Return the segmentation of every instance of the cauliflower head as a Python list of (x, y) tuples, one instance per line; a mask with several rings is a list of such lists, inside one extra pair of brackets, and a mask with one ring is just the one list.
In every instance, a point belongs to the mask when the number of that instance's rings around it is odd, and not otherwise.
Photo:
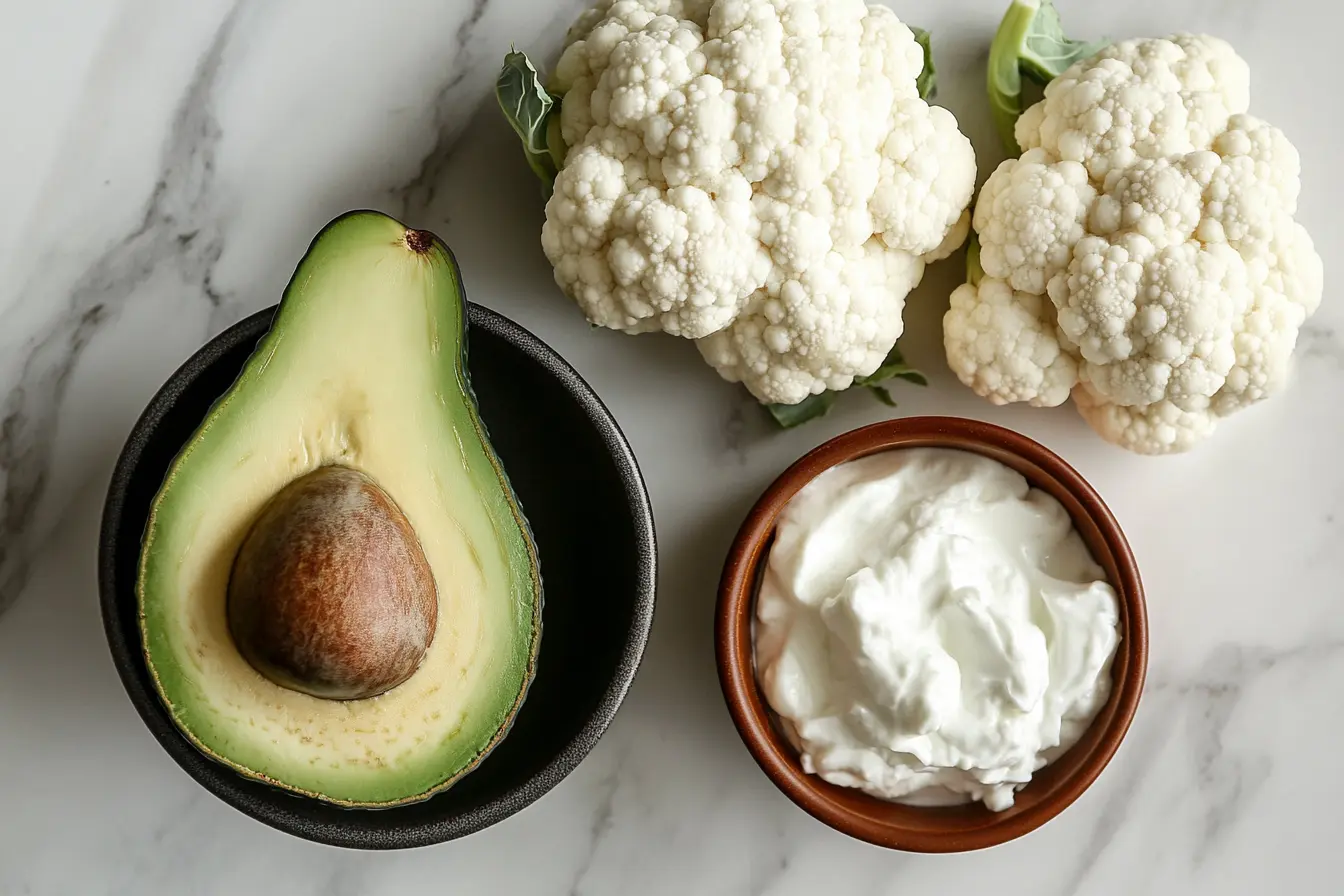
[[(559, 95), (558, 136), (550, 123), (549, 146), (562, 146), (540, 240), (559, 285), (593, 324), (633, 333), (660, 331), (696, 340), (702, 355), (726, 380), (742, 382), (761, 403), (791, 405), (828, 390), (842, 390), (880, 368), (901, 333), (905, 296), (921, 280), (925, 264), (955, 251), (967, 234), (976, 171), (974, 152), (951, 114), (920, 97), (926, 54), (915, 33), (886, 8), (854, 0), (603, 0), (576, 21), (546, 89)], [(533, 142), (544, 153), (548, 141), (537, 135)]]
[(991, 402), (1056, 406), (1072, 397), (1083, 418), (1105, 439), (1137, 453), (1160, 454), (1185, 451), (1213, 433), (1219, 421), (1283, 388), (1300, 327), (1322, 299), (1322, 263), (1306, 230), (1294, 220), (1300, 188), (1299, 154), (1280, 130), (1249, 115), (1249, 69), (1228, 44), (1211, 36), (1181, 36), (1120, 42), (1074, 63), (1046, 85), (1044, 99), (1022, 113), (1014, 128), (1022, 156), (1003, 162), (987, 179), (973, 214), (979, 269), (954, 293), (943, 325), (948, 364), (963, 382)]

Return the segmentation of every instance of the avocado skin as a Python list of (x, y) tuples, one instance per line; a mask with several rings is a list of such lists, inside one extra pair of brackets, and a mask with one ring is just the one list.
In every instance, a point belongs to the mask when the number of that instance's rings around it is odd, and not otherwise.
[[(314, 237), (285, 290), (269, 331), (259, 342), (232, 386), (212, 403), (202, 423), (175, 458), (153, 502), (143, 538), (136, 588), (144, 657), (159, 698), (184, 736), (203, 754), (247, 777), (293, 793), (350, 808), (385, 808), (416, 803), (445, 790), (475, 769), (509, 733), (535, 676), (542, 631), (543, 592), (536, 546), (529, 524), (480, 417), (467, 366), (468, 340), (465, 292), (456, 258), (442, 239), (427, 231), (409, 229), (394, 219), (376, 211), (356, 210), (333, 219)], [(302, 291), (314, 266), (322, 264), (331, 244), (365, 228), (400, 233), (404, 252), (436, 267), (444, 282), (436, 292), (443, 305), (434, 316), (436, 350), (445, 343), (456, 347), (441, 354), (452, 359), (445, 382), (457, 400), (460, 421), (470, 428), (466, 433), (454, 430), (460, 445), (473, 445), (488, 472), (486, 485), (496, 493), (494, 511), (505, 510), (498, 522), (508, 529), (511, 555), (506, 565), (518, 592), (526, 596), (515, 609), (522, 642), (515, 646), (521, 663), (515, 694), (498, 712), (491, 736), (448, 773), (401, 793), (374, 786), (372, 794), (344, 795), (322, 787), (307, 786), (235, 758), (213, 738), (203, 737), (190, 722), (192, 713), (177, 690), (169, 685), (162, 661), (170, 634), (155, 625), (153, 590), (156, 541), (173, 522), (161, 512), (181, 472), (210, 437), (211, 431), (235, 400), (261, 378), (287, 338), (295, 305), (313, 300)], [(427, 672), (423, 666), (407, 682), (406, 687)]]

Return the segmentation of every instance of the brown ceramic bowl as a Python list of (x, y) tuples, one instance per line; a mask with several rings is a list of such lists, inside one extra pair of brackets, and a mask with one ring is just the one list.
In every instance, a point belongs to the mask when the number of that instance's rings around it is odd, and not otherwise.
[[(1063, 811), (1095, 780), (1116, 751), (1134, 716), (1143, 686), (1147, 662), (1147, 621), (1143, 590), (1136, 562), (1118, 523), (1094, 489), (1062, 459), (1031, 439), (1000, 427), (973, 420), (943, 417), (915, 417), (882, 422), (846, 433), (818, 447), (791, 466), (766, 491), (746, 518), (731, 548), (721, 580), (716, 617), (716, 651), (721, 684), (732, 718), (752, 755), (771, 780), (800, 807), (819, 820), (848, 835), (887, 848), (932, 853), (968, 851), (1001, 844), (1032, 831)], [(803, 771), (797, 753), (782, 734), (758, 687), (753, 658), (753, 622), (758, 573), (768, 554), (778, 515), (790, 499), (819, 473), (838, 464), (883, 451), (918, 447), (939, 447), (971, 451), (1002, 462), (1060, 501), (1070, 514), (1080, 534), (1116, 590), (1120, 600), (1121, 638), (1112, 666), (1113, 686), (1110, 698), (1081, 739), (1061, 757), (1035, 774), (1008, 811), (992, 812), (979, 803), (939, 807), (916, 807), (883, 801), (853, 789), (833, 785)]]

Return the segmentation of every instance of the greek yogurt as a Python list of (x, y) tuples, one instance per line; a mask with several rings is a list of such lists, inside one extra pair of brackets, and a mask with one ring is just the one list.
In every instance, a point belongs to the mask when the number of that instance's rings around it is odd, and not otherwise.
[(837, 466), (816, 477), (789, 502), (778, 523), (757, 602), (755, 656), (766, 699), (785, 724), (807, 772), (883, 799), (917, 803), (981, 801), (992, 810), (1006, 810), (1031, 776), (1074, 744), (1106, 701), (1119, 633), (1118, 598), (1059, 502), (998, 461), (966, 451), (921, 448), (889, 451)]

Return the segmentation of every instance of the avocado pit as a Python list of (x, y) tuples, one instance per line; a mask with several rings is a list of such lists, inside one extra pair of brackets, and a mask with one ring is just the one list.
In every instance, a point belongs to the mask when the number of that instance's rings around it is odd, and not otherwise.
[(227, 593), (228, 628), (240, 653), (261, 674), (276, 684), (321, 698), (351, 700), (374, 697), (406, 681), (419, 666), (433, 638), (437, 619), (437, 596), (432, 572), (412, 526), (391, 497), (372, 478), (349, 467), (323, 466), (289, 483), (266, 504), (236, 553)]

